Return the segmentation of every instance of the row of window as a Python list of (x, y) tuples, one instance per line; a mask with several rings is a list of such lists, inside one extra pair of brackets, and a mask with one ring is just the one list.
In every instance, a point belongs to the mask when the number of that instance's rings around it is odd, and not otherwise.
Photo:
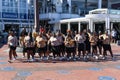
[[(15, 13), (17, 12), (18, 14), (18, 8), (13, 8), (5, 7), (7, 8), (2, 8), (2, 12), (6, 12)], [(35, 10), (31, 9), (27, 11), (27, 9), (19, 9), (19, 13), (28, 13), (26, 12), (34, 13), (34, 11)]]

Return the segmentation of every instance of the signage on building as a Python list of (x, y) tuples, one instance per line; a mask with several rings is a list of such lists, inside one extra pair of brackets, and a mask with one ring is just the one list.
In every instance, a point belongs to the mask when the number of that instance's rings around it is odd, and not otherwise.
[[(32, 19), (34, 19), (34, 14), (30, 14), (20, 13), (21, 14), (15, 13), (10, 13), (2, 12), (2, 18), (6, 18), (17, 19), (29, 19), (27, 18)], [(1, 17), (1, 16), (0, 15), (0, 17)]]
[(18, 14), (16, 13), (9, 13), (3, 12), (2, 14), (2, 18), (18, 18)]

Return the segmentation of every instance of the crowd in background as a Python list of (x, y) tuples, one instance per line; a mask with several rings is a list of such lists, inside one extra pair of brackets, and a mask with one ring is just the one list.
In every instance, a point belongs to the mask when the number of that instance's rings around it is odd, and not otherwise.
[[(68, 60), (66, 61), (74, 60), (72, 61), (80, 60), (82, 59), (86, 61), (86, 60), (93, 59), (101, 59), (105, 60), (107, 55), (108, 55), (107, 52), (108, 50), (112, 58), (113, 61), (114, 59), (114, 58), (111, 47), (110, 42), (111, 44), (111, 37), (106, 30), (104, 34), (100, 32), (98, 34), (95, 32), (90, 32), (90, 30), (88, 30), (84, 29), (83, 31), (79, 32), (73, 32), (69, 30), (67, 30), (67, 35), (62, 34), (59, 29), (56, 33), (49, 31), (47, 33), (43, 30), (42, 30), (39, 32), (38, 33), (33, 31), (32, 33), (30, 32), (26, 32), (25, 28), (21, 33), (18, 41), (13, 31), (10, 31), (8, 38), (8, 45), (10, 49), (9, 54), (9, 62), (13, 62), (13, 59), (16, 59), (18, 56), (16, 53), (16, 47), (18, 46), (22, 47), (23, 49), (23, 57), (27, 57), (27, 61), (35, 61), (36, 59), (36, 54), (38, 54), (39, 58), (39, 60), (45, 60), (43, 59), (49, 60), (50, 58), (53, 60)], [(17, 43), (19, 42), (19, 45)], [(13, 55), (13, 58), (12, 57)]]

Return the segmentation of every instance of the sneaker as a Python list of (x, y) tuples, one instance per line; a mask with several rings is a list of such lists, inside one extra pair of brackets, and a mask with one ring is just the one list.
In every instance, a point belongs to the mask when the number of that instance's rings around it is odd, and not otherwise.
[(106, 57), (101, 58), (104, 60), (106, 60)]
[(46, 57), (46, 60), (49, 60), (49, 57)]
[(15, 58), (11, 59), (14, 61), (17, 59)]
[(80, 57), (78, 57), (78, 60), (80, 60)]
[(112, 60), (115, 61), (115, 57), (112, 57)]
[(75, 57), (73, 60), (76, 61)]
[(67, 62), (68, 61), (71, 59), (67, 58)]
[(30, 62), (32, 60), (28, 59), (27, 62)]
[(33, 62), (36, 60), (34, 59), (29, 60), (32, 62)]
[(60, 61), (64, 59), (62, 58), (61, 56), (59, 59)]
[(13, 61), (12, 60), (8, 60), (9, 63), (13, 63)]

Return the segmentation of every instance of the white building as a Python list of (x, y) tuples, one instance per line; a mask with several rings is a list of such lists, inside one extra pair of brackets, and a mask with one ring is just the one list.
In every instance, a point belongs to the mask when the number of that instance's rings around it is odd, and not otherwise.
[[(73, 30), (73, 31), (77, 30), (78, 31), (84, 29), (84, 28), (91, 29), (91, 31), (95, 30), (97, 30), (95, 31), (108, 29), (108, 26), (117, 26), (118, 29), (119, 27), (119, 20), (120, 0), (39, 0), (39, 13), (40, 15), (38, 16), (40, 21), (40, 26), (41, 26), (47, 29), (45, 30), (50, 30), (55, 31), (59, 29), (64, 33), (66, 33), (66, 30), (69, 29)], [(0, 30), (6, 30), (15, 29), (18, 33), (20, 32), (22, 28), (26, 27), (28, 31), (31, 31), (33, 29), (34, 23), (34, 1), (36, 0), (0, 0)], [(77, 20), (79, 21), (76, 21)]]
[[(66, 33), (66, 30), (69, 29), (73, 30), (73, 31), (77, 30), (78, 31), (85, 29), (91, 29), (91, 31), (95, 31), (94, 30), (98, 32), (99, 30), (103, 32), (107, 29), (107, 30), (111, 30), (113, 28), (111, 27), (117, 26), (117, 28), (119, 28), (120, 16), (120, 0), (40, 0), (40, 25), (48, 29), (48, 28), (54, 31), (58, 30), (59, 29), (64, 33)], [(49, 26), (50, 24), (50, 28)]]

